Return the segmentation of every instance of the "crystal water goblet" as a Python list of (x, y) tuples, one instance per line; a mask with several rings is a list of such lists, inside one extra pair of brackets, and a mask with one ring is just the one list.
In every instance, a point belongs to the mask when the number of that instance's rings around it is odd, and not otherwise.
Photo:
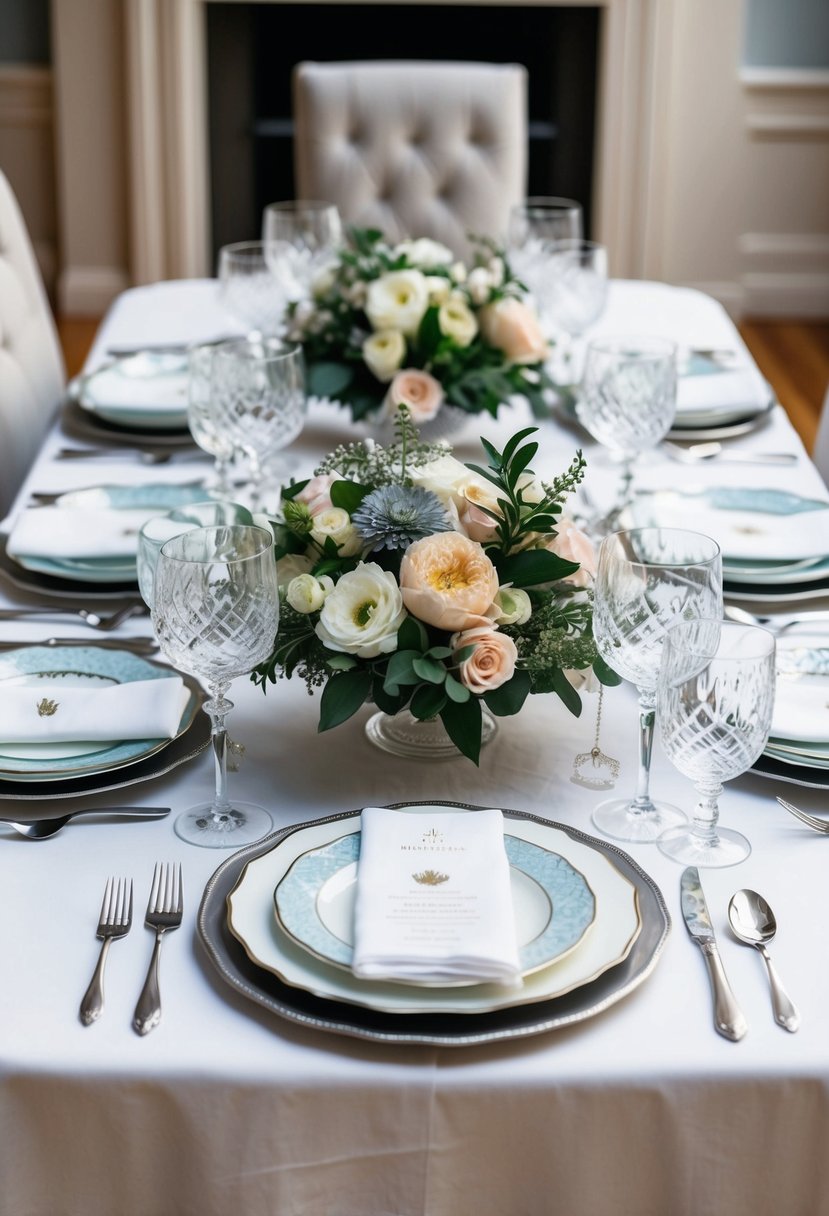
[(334, 204), (313, 200), (290, 200), (269, 204), (263, 211), (262, 236), (271, 273), (283, 287), (289, 300), (296, 301), (311, 296), (314, 279), (332, 260), (343, 239), (343, 228), (339, 211)]
[(763, 751), (771, 728), (775, 690), (775, 638), (761, 627), (711, 619), (678, 623), (669, 631), (663, 647), (657, 699), (662, 748), (678, 771), (693, 781), (699, 797), (690, 824), (665, 831), (656, 842), (661, 852), (679, 863), (700, 867), (726, 867), (743, 861), (752, 852), (749, 840), (740, 832), (718, 826), (721, 784), (747, 771)]
[(229, 244), (219, 249), (218, 266), (219, 300), (231, 316), (244, 326), (249, 336), (254, 339), (279, 333), (283, 327), (285, 311), (290, 298), (287, 286), (274, 275), (266, 242), (256, 240)]
[(154, 577), (159, 555), (164, 544), (174, 537), (196, 528), (224, 525), (252, 525), (254, 521), (251, 512), (240, 504), (229, 501), (211, 500), (188, 504), (147, 520), (139, 531), (136, 562), (139, 591), (148, 608), (152, 611), (154, 595)]
[(595, 439), (620, 459), (622, 467), (621, 482), (615, 503), (605, 521), (605, 527), (611, 529), (621, 513), (629, 505), (633, 491), (634, 465), (640, 454), (655, 447), (666, 435), (675, 418), (677, 393), (677, 347), (671, 341), (656, 337), (627, 336), (609, 339), (595, 339), (588, 343), (580, 393), (576, 408), (577, 417)]
[(214, 478), (204, 486), (211, 496), (221, 500), (227, 500), (232, 492), (230, 481), (230, 470), (235, 453), (234, 445), (226, 429), (220, 425), (212, 391), (212, 359), (216, 348), (215, 344), (191, 347), (188, 353), (188, 406), (187, 413), (188, 427), (197, 445), (214, 458)]
[(227, 777), (228, 739), (225, 722), (233, 705), (225, 695), (232, 679), (248, 673), (271, 653), (279, 622), (279, 601), (272, 535), (259, 527), (234, 525), (192, 529), (169, 540), (162, 547), (156, 567), (152, 619), (159, 645), (173, 666), (206, 682), (210, 696), (203, 706), (210, 717), (215, 773), (215, 792), (213, 800), (190, 808), (175, 820), (175, 833), (189, 843), (215, 848), (236, 847), (259, 840), (272, 826), (271, 814), (262, 807), (229, 797)]
[(706, 535), (681, 529), (650, 527), (610, 534), (600, 544), (594, 589), (593, 632), (599, 654), (614, 671), (637, 686), (639, 705), (638, 777), (635, 797), (605, 800), (594, 809), (591, 820), (602, 833), (618, 840), (654, 842), (666, 829), (685, 823), (687, 818), (680, 809), (650, 797), (650, 771), (661, 653), (669, 629), (679, 621), (722, 616), (722, 566), (719, 546)]
[(263, 510), (265, 470), (282, 478), (291, 467), (276, 468), (274, 457), (301, 433), (307, 411), (304, 361), (301, 345), (272, 338), (224, 343), (216, 347), (212, 361), (212, 393), (220, 426), (248, 460), (252, 510)]
[(579, 239), (564, 239), (545, 244), (541, 252), (545, 267), (545, 280), (542, 295), (543, 307), (557, 328), (564, 331), (571, 339), (578, 340), (589, 326), (599, 319), (606, 306), (608, 283), (608, 252), (606, 246), (598, 242)]
[(543, 323), (544, 301), (548, 271), (547, 265), (552, 244), (564, 240), (581, 240), (583, 233), (583, 211), (580, 203), (568, 198), (532, 196), (512, 206), (509, 213), (505, 245), (512, 272), (527, 286)]

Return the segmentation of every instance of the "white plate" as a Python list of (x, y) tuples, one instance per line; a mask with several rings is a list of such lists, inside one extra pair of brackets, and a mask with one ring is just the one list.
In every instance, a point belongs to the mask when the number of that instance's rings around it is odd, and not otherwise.
[[(506, 832), (503, 837), (510, 866), (511, 889), (522, 973), (523, 977), (557, 960), (577, 946), (595, 920), (595, 898), (583, 876), (563, 857)], [(353, 933), (360, 837), (360, 832), (345, 835), (320, 848), (310, 850), (295, 861), (274, 891), (275, 912), (282, 928), (294, 940), (316, 958), (350, 971), (353, 959)], [(459, 980), (452, 986), (469, 985), (469, 980)]]
[[(297, 830), (260, 857), (248, 863), (228, 898), (228, 926), (253, 962), (289, 985), (319, 996), (390, 1013), (465, 1013), (488, 1012), (547, 1000), (591, 981), (626, 957), (641, 929), (636, 889), (603, 853), (550, 825), (510, 819), (510, 834), (565, 857), (584, 876), (596, 898), (596, 922), (579, 947), (560, 961), (527, 977), (518, 992), (493, 985), (445, 989), (412, 988), (408, 985), (360, 981), (350, 974), (313, 957), (281, 931), (273, 911), (272, 892), (295, 860), (310, 849), (318, 848), (361, 827), (359, 814), (336, 822), (321, 823)], [(426, 803), (405, 808), (406, 813), (435, 815), (459, 808)]]
[(87, 411), (115, 424), (150, 429), (180, 429), (187, 424), (189, 376), (187, 356), (143, 352), (113, 361), (79, 379), (75, 390), (78, 404)]

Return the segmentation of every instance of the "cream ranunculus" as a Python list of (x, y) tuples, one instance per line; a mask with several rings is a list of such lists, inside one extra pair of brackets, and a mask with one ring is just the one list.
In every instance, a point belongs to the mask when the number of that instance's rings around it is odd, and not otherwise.
[(512, 639), (489, 625), (466, 630), (453, 636), (451, 642), (454, 651), (459, 653), (464, 647), (474, 646), (474, 652), (459, 664), (460, 681), (474, 694), (479, 695), (499, 687), (513, 676), (518, 656), (516, 647)]
[(463, 348), (469, 346), (474, 339), (478, 332), (478, 323), (472, 311), (464, 301), (458, 298), (451, 298), (440, 306), (438, 313), (438, 324), (442, 334), (447, 337), (451, 338), (456, 345)]
[(413, 484), (433, 492), (446, 507), (451, 503), (462, 513), (471, 502), (491, 505), (497, 501), (494, 489), (486, 480), (473, 472), (449, 453), (417, 467), (409, 468), (408, 474)]
[(343, 574), (325, 600), (315, 632), (325, 646), (333, 650), (352, 654), (360, 658), (371, 658), (394, 651), (397, 644), (397, 632), (406, 615), (400, 590), (392, 572), (384, 571), (377, 563), (361, 563), (354, 570)]
[(498, 588), (497, 572), (482, 548), (461, 533), (449, 531), (426, 537), (410, 545), (403, 555), (400, 571), (400, 585), (406, 609), (421, 621), (447, 631), (465, 630), (480, 625), (492, 626), (487, 614), (493, 604)]
[(528, 594), (524, 589), (511, 587), (501, 587), (496, 595), (495, 604), (499, 611), (495, 619), (497, 625), (512, 625), (525, 623), (530, 617), (532, 613), (532, 605)]
[(344, 480), (339, 474), (330, 473), (312, 477), (301, 491), (295, 495), (293, 501), (307, 505), (311, 514), (316, 515), (332, 506), (330, 491), (331, 487), (335, 481)]
[(427, 372), (417, 369), (403, 369), (395, 375), (387, 392), (384, 404), (385, 415), (393, 416), (401, 405), (407, 405), (412, 421), (419, 425), (432, 419), (437, 415), (444, 398), (443, 388), (437, 380)]
[(331, 538), (338, 547), (338, 556), (343, 557), (355, 556), (362, 550), (363, 543), (358, 533), (352, 524), (349, 514), (342, 508), (330, 507), (313, 516), (313, 527), (310, 536), (318, 545), (323, 546), (327, 538)]
[(406, 354), (406, 343), (402, 333), (396, 329), (382, 329), (369, 336), (363, 343), (362, 354), (366, 364), (373, 375), (382, 383), (390, 382), (401, 366)]
[(513, 297), (505, 297), (490, 304), (481, 310), (479, 320), (483, 336), (490, 345), (499, 349), (514, 363), (529, 363), (544, 360), (549, 353), (547, 344), (535, 315), (523, 302)]
[(298, 575), (292, 579), (287, 588), (286, 597), (288, 604), (296, 611), (303, 614), (308, 614), (316, 611), (322, 607), (326, 597), (325, 590), (317, 579), (309, 573)]
[(429, 291), (425, 276), (419, 270), (401, 270), (388, 273), (371, 282), (368, 289), (365, 308), (366, 314), (375, 330), (398, 330), (407, 337), (414, 336), (429, 304)]
[(314, 564), (313, 559), (303, 554), (288, 554), (278, 560), (277, 565), (277, 577), (279, 587), (287, 587), (294, 578), (310, 571)]

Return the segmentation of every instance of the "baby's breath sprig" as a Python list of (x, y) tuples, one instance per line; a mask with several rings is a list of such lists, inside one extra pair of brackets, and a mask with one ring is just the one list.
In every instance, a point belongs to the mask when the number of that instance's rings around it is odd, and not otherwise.
[(406, 406), (400, 406), (394, 417), (395, 440), (385, 447), (370, 439), (338, 446), (314, 469), (317, 475), (337, 473), (362, 485), (375, 487), (411, 484), (405, 470), (424, 465), (448, 452), (445, 443), (423, 443)]

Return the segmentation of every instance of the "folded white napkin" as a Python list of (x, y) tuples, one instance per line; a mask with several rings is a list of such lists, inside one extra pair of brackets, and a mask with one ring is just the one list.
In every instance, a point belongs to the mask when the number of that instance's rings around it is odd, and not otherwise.
[(503, 841), (503, 817), (500, 810), (423, 815), (372, 807), (363, 810), (355, 910), (353, 972), (360, 978), (443, 984), (461, 981), (516, 985), (521, 983), (508, 861)]
[(770, 389), (757, 368), (745, 364), (728, 370), (713, 371), (709, 374), (680, 374), (677, 389), (677, 414), (707, 413), (712, 410), (734, 410), (745, 409), (747, 413), (765, 406), (770, 396)]
[(169, 738), (176, 732), (190, 694), (181, 677), (174, 676), (95, 688), (68, 686), (64, 682), (33, 678), (28, 684), (4, 684), (0, 705), (0, 743), (40, 743)]
[(127, 510), (106, 509), (92, 510), (55, 506), (25, 509), (18, 516), (7, 541), (7, 553), (13, 557), (82, 558), (125, 558), (137, 555), (139, 531), (146, 521), (158, 513), (158, 508)]
[(138, 355), (124, 362), (96, 372), (83, 388), (82, 402), (93, 409), (98, 406), (113, 410), (165, 412), (179, 413), (187, 410), (189, 378), (186, 362), (174, 357), (171, 361), (172, 371), (153, 371), (150, 364), (142, 371), (142, 356)]

